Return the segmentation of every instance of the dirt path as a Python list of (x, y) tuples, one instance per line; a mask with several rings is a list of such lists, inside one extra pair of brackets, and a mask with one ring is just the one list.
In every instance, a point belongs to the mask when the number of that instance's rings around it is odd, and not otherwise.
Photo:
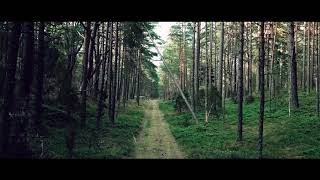
[(137, 139), (135, 153), (135, 158), (144, 159), (182, 159), (186, 156), (180, 150), (171, 132), (167, 123), (163, 118), (163, 114), (159, 109), (159, 105), (157, 100), (151, 100), (146, 102), (145, 111), (145, 118), (142, 131)]

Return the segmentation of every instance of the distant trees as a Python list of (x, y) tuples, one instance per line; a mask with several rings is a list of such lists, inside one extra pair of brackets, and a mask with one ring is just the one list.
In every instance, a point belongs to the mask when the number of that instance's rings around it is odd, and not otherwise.
[[(289, 92), (288, 102), (292, 107), (299, 108), (298, 92), (300, 87), (310, 93), (314, 90), (318, 90), (318, 42), (318, 24), (311, 22), (265, 22), (261, 23), (257, 22), (205, 22), (202, 26), (200, 22), (187, 22), (185, 34), (186, 35), (185, 46), (187, 67), (190, 67), (190, 71), (185, 71), (188, 75), (189, 79), (186, 84), (191, 84), (187, 91), (191, 93), (190, 100), (194, 110), (205, 111), (204, 123), (211, 121), (208, 115), (211, 112), (219, 113), (219, 109), (215, 109), (214, 103), (215, 97), (219, 99), (218, 103), (221, 108), (225, 97), (230, 98), (233, 102), (238, 104), (238, 121), (237, 138), (240, 142), (242, 138), (243, 106), (243, 96), (246, 96), (245, 102), (250, 103), (255, 100), (255, 96), (260, 96), (259, 133), (259, 146), (262, 158), (263, 133), (264, 107), (266, 103), (270, 108), (268, 112), (272, 112), (277, 106), (277, 102), (272, 100), (279, 96), (288, 95), (283, 92)], [(169, 44), (165, 47), (164, 54), (169, 61), (173, 71), (179, 77), (176, 70), (182, 71), (178, 66), (179, 61), (181, 66), (180, 51), (173, 49), (181, 43), (182, 32), (182, 27), (173, 25), (172, 31), (177, 32), (181, 32), (176, 34), (175, 38), (171, 38)], [(166, 94), (166, 99), (170, 98), (178, 91), (174, 89), (173, 83), (165, 74), (166, 70), (163, 67), (161, 72), (164, 92), (171, 92)], [(213, 97), (211, 93), (216, 90), (219, 94)], [(317, 102), (317, 111), (320, 111), (320, 106)], [(268, 101), (265, 101), (265, 97), (269, 97)]]

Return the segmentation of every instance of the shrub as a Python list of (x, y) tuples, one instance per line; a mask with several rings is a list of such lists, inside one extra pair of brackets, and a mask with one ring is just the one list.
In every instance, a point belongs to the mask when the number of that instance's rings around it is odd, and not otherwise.
[(252, 96), (246, 96), (245, 99), (246, 104), (249, 104), (254, 102), (254, 97)]

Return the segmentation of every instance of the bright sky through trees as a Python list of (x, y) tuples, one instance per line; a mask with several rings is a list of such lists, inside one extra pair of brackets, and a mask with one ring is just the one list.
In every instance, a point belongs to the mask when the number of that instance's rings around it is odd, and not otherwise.
[[(173, 24), (175, 24), (175, 22), (159, 22), (156, 27), (155, 30), (155, 31), (161, 38), (163, 40), (166, 42), (167, 42), (168, 36), (170, 32), (170, 29)], [(163, 52), (165, 44), (162, 45), (157, 47), (160, 49), (161, 53)], [(161, 61), (154, 61), (154, 63), (157, 67), (158, 66), (161, 64)], [(152, 58), (155, 60), (160, 60), (160, 56), (158, 55), (159, 56)], [(153, 51), (156, 52), (155, 48)]]

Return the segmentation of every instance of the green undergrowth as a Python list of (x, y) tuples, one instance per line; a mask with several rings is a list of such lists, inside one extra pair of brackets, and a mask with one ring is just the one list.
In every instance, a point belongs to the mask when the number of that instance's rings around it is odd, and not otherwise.
[[(171, 130), (178, 143), (187, 154), (189, 158), (211, 158), (215, 159), (244, 158), (257, 158), (259, 105), (260, 106), (259, 100), (256, 96), (253, 103), (248, 104), (244, 103), (243, 118), (243, 142), (237, 142), (237, 105), (227, 98), (225, 108), (225, 118), (221, 113), (220, 116), (212, 115), (209, 120), (208, 124), (204, 124), (204, 112), (198, 112), (197, 116), (199, 120), (199, 125), (195, 124), (190, 113), (186, 113), (180, 114), (176, 113), (173, 107), (173, 102), (169, 101), (161, 101), (160, 108), (163, 113), (165, 118), (170, 125)], [(315, 92), (308, 95), (305, 93), (299, 93), (300, 108), (296, 109), (292, 109), (289, 118), (288, 103), (288, 97), (286, 93), (273, 99), (270, 104), (269, 97), (266, 98), (265, 107), (264, 138), (264, 147), (263, 154), (264, 158), (316, 158), (320, 158), (320, 122), (316, 110), (316, 103)]]
[[(80, 129), (79, 124), (79, 115), (73, 115), (76, 119), (76, 141), (73, 158), (80, 159), (84, 158), (105, 159), (117, 159), (130, 158), (133, 156), (134, 148), (134, 137), (136, 137), (140, 131), (142, 126), (142, 121), (144, 116), (143, 105), (137, 106), (135, 102), (129, 102), (129, 103), (126, 109), (120, 108), (118, 111), (118, 115), (114, 125), (109, 121), (106, 114), (102, 117), (101, 130), (96, 130), (95, 126), (96, 124), (97, 105), (93, 102), (89, 100), (87, 107), (87, 127), (84, 129)], [(65, 128), (58, 125), (58, 122), (64, 120), (62, 116), (60, 117), (54, 114), (50, 111), (46, 111), (45, 115), (47, 134), (43, 139), (43, 152), (42, 158), (68, 158), (68, 151), (65, 138), (66, 136), (66, 132)], [(41, 140), (34, 140), (33, 147), (38, 157), (41, 152)]]

